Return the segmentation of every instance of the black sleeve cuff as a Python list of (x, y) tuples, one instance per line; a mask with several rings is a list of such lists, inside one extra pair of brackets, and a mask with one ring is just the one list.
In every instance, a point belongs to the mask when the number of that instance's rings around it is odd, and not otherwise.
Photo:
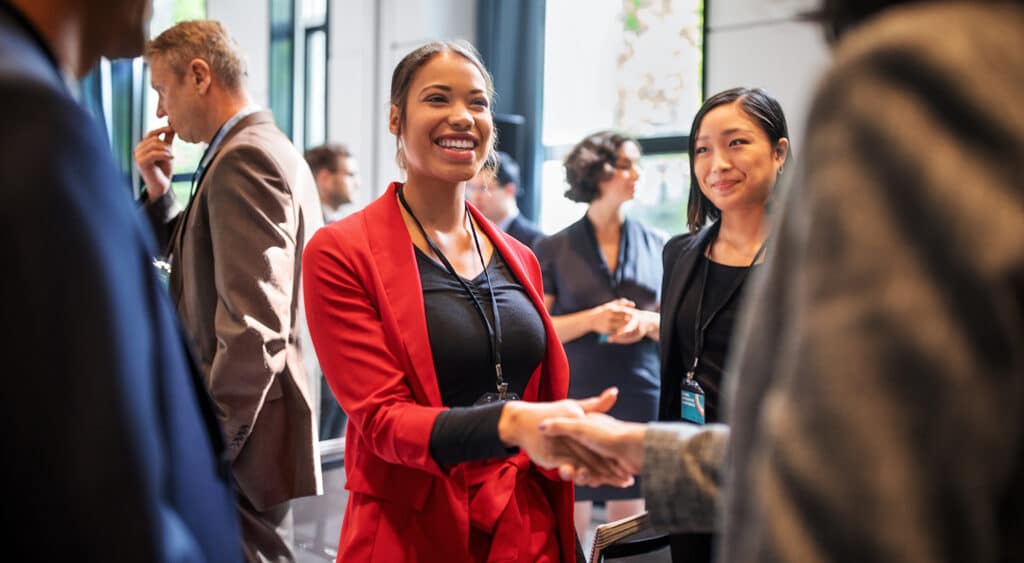
[(442, 466), (451, 466), (463, 462), (511, 456), (518, 452), (518, 448), (508, 448), (501, 442), (498, 432), (498, 425), (505, 402), (499, 402), (480, 406), (452, 408), (439, 414), (433, 426), (430, 439), (430, 452), (436, 463)]

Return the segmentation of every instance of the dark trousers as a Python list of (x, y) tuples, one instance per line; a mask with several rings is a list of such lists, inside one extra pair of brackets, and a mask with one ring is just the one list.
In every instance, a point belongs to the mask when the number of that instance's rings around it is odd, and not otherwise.
[(684, 534), (674, 534), (670, 536), (670, 544), (672, 559), (673, 563), (711, 563), (712, 559), (712, 551), (713, 535), (709, 533), (686, 533)]
[(337, 402), (325, 379), (321, 376), (320, 414), (319, 440), (327, 440), (342, 437), (347, 417)]
[(238, 504), (242, 532), (243, 550), (247, 563), (292, 563), (296, 560), (293, 550), (294, 542), (293, 519), (290, 503), (286, 502), (264, 511), (259, 511), (239, 491)]

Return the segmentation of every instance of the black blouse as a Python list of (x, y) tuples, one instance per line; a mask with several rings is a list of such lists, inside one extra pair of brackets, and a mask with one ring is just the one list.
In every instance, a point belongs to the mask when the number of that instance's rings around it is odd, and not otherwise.
[[(503, 403), (473, 406), (484, 394), (496, 392), (496, 377), (491, 355), (490, 336), (471, 298), (459, 282), (443, 266), (417, 248), (416, 255), (423, 290), (426, 319), (434, 366), (443, 404), (451, 408), (437, 417), (431, 433), (430, 450), (436, 462), (442, 465), (453, 465), (461, 462), (512, 455), (516, 451), (505, 448), (498, 437), (497, 427)], [(497, 301), (502, 331), (503, 376), (511, 392), (522, 395), (531, 376), (543, 359), (546, 348), (546, 333), (540, 314), (499, 253), (495, 251), (487, 268)], [(476, 294), (489, 321), (494, 322), (486, 276), (481, 272), (474, 280), (465, 280)]]
[[(742, 283), (730, 297), (730, 293), (747, 273), (747, 266), (728, 266), (711, 261), (703, 255), (676, 312), (673, 348), (681, 357), (679, 364), (688, 370), (693, 363), (697, 329), (696, 322), (697, 308), (703, 294), (704, 301), (700, 322), (702, 327), (713, 311), (719, 311), (705, 332), (703, 349), (695, 378), (705, 393), (706, 399), (706, 423), (721, 422), (720, 403), (719, 399), (723, 373), (742, 293)], [(674, 419), (680, 419), (680, 397), (671, 397), (670, 402), (673, 406)], [(759, 266), (752, 266), (751, 274)], [(704, 286), (705, 270), (707, 282)]]

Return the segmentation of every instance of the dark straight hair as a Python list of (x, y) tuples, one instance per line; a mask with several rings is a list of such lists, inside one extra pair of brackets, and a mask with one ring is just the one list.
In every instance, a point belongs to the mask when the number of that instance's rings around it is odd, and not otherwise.
[(718, 220), (722, 213), (701, 191), (694, 168), (694, 161), (696, 140), (704, 117), (715, 108), (738, 101), (743, 111), (760, 126), (769, 138), (774, 148), (780, 139), (789, 137), (786, 119), (780, 104), (761, 88), (744, 88), (740, 87), (727, 90), (714, 95), (705, 101), (694, 118), (690, 132), (688, 150), (691, 181), (687, 214), (687, 225), (691, 233), (697, 232), (709, 222)]

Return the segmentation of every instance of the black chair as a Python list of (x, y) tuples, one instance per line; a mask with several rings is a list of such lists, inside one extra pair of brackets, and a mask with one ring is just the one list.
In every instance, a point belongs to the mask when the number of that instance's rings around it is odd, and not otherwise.
[[(601, 563), (612, 560), (638, 556), (653, 553), (663, 549), (667, 549), (670, 544), (668, 535), (661, 535), (633, 540), (625, 539), (612, 544), (599, 551), (595, 560), (590, 563)], [(666, 551), (666, 561), (671, 561), (671, 556)]]

